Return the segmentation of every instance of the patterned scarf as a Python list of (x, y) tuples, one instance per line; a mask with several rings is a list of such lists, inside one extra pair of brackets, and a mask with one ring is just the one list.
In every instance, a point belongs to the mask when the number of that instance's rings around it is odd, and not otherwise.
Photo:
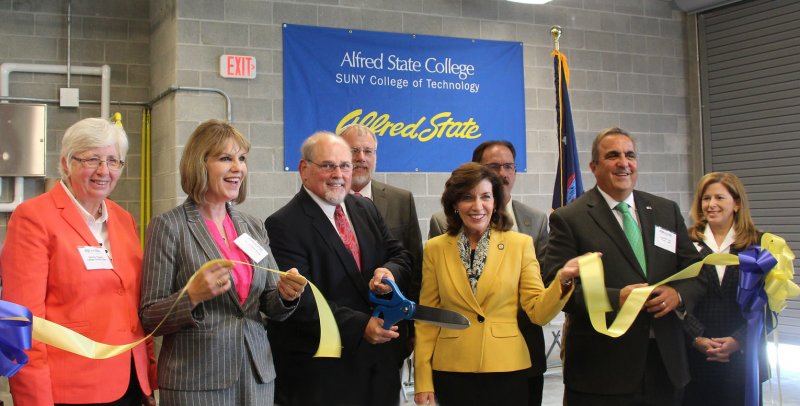
[(477, 285), (484, 268), (488, 251), (490, 232), (490, 228), (485, 232), (481, 237), (476, 246), (474, 253), (471, 251), (469, 239), (463, 229), (459, 235), (458, 240), (458, 245), (460, 257), (462, 262), (465, 267), (468, 278), (474, 295), (477, 295)]

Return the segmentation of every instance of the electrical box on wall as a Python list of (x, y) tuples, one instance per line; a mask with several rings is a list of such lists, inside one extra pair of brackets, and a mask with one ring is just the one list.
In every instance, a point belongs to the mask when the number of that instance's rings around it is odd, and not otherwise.
[(79, 88), (60, 88), (60, 107), (79, 107)]
[(10, 176), (41, 177), (45, 176), (45, 167), (46, 115), (47, 109), (46, 105), (16, 104), (0, 104), (0, 176)]

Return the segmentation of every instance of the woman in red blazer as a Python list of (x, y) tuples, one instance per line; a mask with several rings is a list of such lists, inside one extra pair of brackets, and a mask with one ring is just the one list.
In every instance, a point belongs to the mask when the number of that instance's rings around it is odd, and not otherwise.
[[(80, 121), (69, 128), (63, 137), (59, 168), (62, 177), (52, 190), (25, 202), (16, 209), (9, 220), (6, 239), (0, 259), (3, 286), (2, 299), (28, 307), (34, 315), (67, 327), (96, 341), (109, 344), (126, 344), (141, 339), (144, 332), (137, 313), (140, 296), (142, 256), (134, 220), (128, 212), (108, 199), (121, 173), (128, 144), (124, 131), (103, 119), (89, 118)], [(48, 346), (34, 340), (32, 348), (27, 353), (31, 360), (9, 381), (15, 406), (66, 404), (97, 404), (120, 405), (155, 404), (152, 393), (155, 388), (155, 361), (149, 340), (126, 353), (104, 360), (93, 360)]]

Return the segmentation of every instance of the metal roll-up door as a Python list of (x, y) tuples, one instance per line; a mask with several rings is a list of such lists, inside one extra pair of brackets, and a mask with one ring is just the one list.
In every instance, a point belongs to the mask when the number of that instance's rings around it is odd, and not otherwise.
[[(800, 251), (800, 0), (758, 0), (742, 2), (698, 15), (698, 39), (700, 60), (704, 158), (704, 171), (729, 171), (740, 177), (746, 186), (755, 223), (759, 229), (784, 237), (795, 252)], [(779, 331), (782, 342), (800, 343), (800, 300), (790, 300), (788, 308), (781, 313)], [(794, 260), (797, 268), (800, 261)]]

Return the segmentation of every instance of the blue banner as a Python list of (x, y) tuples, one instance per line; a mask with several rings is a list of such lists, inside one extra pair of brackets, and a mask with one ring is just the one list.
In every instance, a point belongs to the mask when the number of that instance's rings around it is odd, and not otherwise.
[(371, 127), (378, 138), (378, 171), (401, 172), (449, 172), (462, 163), (469, 161), (476, 146), (487, 140), (504, 139), (511, 141), (520, 153), (517, 157), (517, 167), (526, 170), (526, 138), (522, 44), (517, 42), (490, 41), (315, 27), (283, 24), (284, 94), (284, 161), (286, 170), (296, 170), (302, 141), (315, 131), (324, 130), (335, 132), (347, 124), (358, 123)]

